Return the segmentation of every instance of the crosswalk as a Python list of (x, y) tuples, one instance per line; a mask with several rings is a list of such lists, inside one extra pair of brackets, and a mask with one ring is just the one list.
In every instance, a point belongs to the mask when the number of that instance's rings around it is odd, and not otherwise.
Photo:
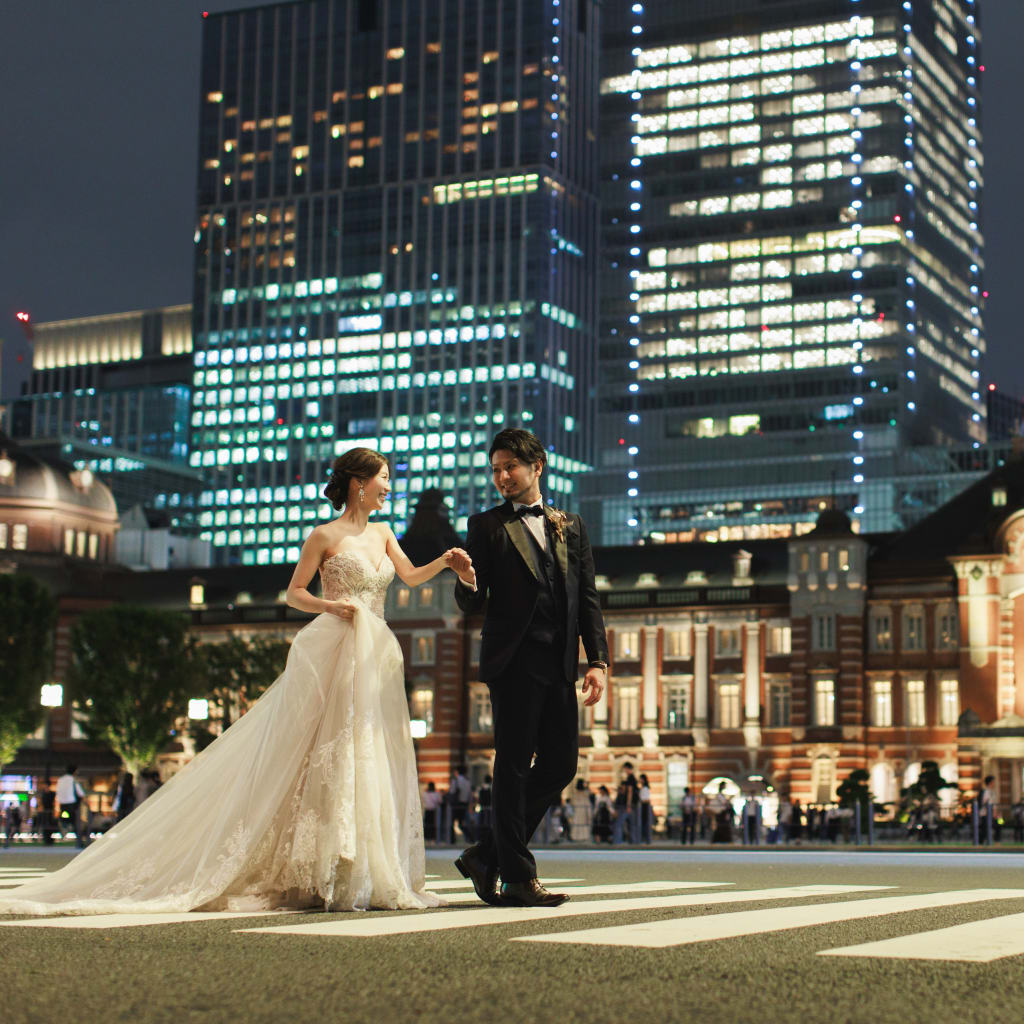
[[(370, 914), (328, 914), (281, 911), (160, 914), (112, 914), (0, 920), (0, 927), (74, 929), (141, 928), (209, 921), (239, 922), (229, 933), (250, 938), (271, 935), (357, 941), (544, 922), (540, 933), (508, 935), (507, 942), (683, 950), (694, 945), (855, 921), (891, 920), (902, 934), (897, 937), (816, 950), (817, 955), (892, 960), (955, 961), (983, 963), (1024, 954), (1024, 912), (998, 915), (1000, 903), (1024, 900), (1023, 888), (987, 888), (901, 893), (887, 885), (851, 884), (780, 885), (753, 889), (737, 888), (732, 882), (673, 879), (621, 883), (593, 882), (577, 877), (545, 880), (573, 897), (560, 907), (531, 909), (483, 906), (467, 880), (434, 877), (425, 886), (446, 901), (444, 909)], [(914, 931), (915, 914), (955, 907), (972, 908), (970, 916), (983, 919), (936, 929)], [(43, 869), (0, 867), (0, 890), (7, 890), (46, 873)]]

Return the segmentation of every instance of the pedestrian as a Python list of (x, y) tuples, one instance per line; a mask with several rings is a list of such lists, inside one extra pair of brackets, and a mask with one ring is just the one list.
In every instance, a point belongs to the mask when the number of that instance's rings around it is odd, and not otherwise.
[(791, 838), (793, 814), (793, 806), (788, 797), (781, 797), (779, 805), (778, 818), (779, 836), (784, 844), (788, 844)]
[(621, 780), (617, 789), (615, 801), (614, 844), (620, 844), (624, 841), (636, 844), (638, 837), (639, 785), (633, 773), (633, 764), (625, 761), (623, 768), (625, 774)]
[(696, 843), (697, 799), (689, 787), (685, 787), (681, 805), (681, 841), (683, 845)]
[(55, 794), (52, 788), (52, 781), (47, 778), (39, 795), (40, 819), (39, 829), (44, 845), (53, 845), (54, 841), (53, 833), (55, 828)]
[(5, 848), (9, 847), (11, 843), (17, 841), (17, 835), (21, 827), (22, 819), (20, 804), (15, 796), (7, 805), (6, 810), (3, 816), (4, 820)]
[(581, 842), (586, 842), (591, 839), (592, 817), (592, 810), (591, 793), (585, 780), (581, 777), (576, 780), (575, 787), (571, 793), (569, 805), (572, 813), (572, 823), (569, 837), (572, 841)]
[(712, 798), (711, 807), (714, 818), (714, 830), (712, 834), (712, 843), (729, 843), (733, 842), (734, 811), (730, 800), (725, 792), (725, 782), (720, 782), (717, 794)]
[(133, 773), (126, 771), (122, 776), (115, 796), (114, 809), (117, 821), (122, 821), (134, 808), (135, 802), (134, 778)]
[(422, 797), (422, 802), (424, 821), (424, 839), (432, 841), (437, 839), (440, 833), (438, 825), (438, 809), (441, 805), (442, 799), (433, 781), (429, 781)]
[(803, 833), (803, 811), (799, 799), (793, 799), (791, 807), (790, 835), (795, 844), (799, 844)]
[(979, 799), (979, 820), (982, 843), (988, 845), (1000, 839), (998, 820), (996, 813), (996, 800), (995, 779), (993, 775), (989, 775), (984, 778), (984, 784)]
[(1015, 842), (1024, 842), (1024, 796), (1012, 806), (1012, 817)]
[(492, 776), (488, 774), (484, 777), (484, 781), (478, 791), (477, 796), (478, 815), (476, 825), (476, 832), (478, 836), (487, 832), (491, 828), (492, 814)]
[(593, 837), (595, 842), (612, 842), (613, 830), (613, 818), (614, 814), (609, 788), (604, 785), (600, 785), (594, 807), (593, 828)]
[(467, 819), (472, 795), (472, 787), (466, 773), (468, 768), (460, 763), (451, 779), (449, 787), (449, 799), (451, 807), (451, 816), (449, 824), (449, 843), (455, 846), (455, 823), (459, 826), (460, 833), (467, 843), (472, 841), (472, 829)]
[(639, 816), (640, 842), (645, 845), (651, 845), (655, 821), (651, 797), (650, 784), (647, 775), (642, 773), (639, 777)]
[(65, 813), (69, 816), (72, 830), (75, 836), (76, 847), (84, 848), (85, 844), (81, 819), (82, 807), (85, 797), (85, 793), (81, 783), (76, 779), (77, 765), (69, 764), (66, 768), (66, 773), (58, 779), (56, 797), (62, 817)]

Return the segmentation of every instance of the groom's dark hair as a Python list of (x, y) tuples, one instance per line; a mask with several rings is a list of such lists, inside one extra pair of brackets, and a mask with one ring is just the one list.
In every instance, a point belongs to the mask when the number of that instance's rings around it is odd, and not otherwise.
[(511, 452), (516, 458), (531, 465), (539, 462), (545, 466), (547, 461), (545, 449), (539, 440), (531, 431), (519, 428), (508, 428), (501, 431), (494, 437), (488, 453), (488, 459), (491, 459), (496, 451), (503, 450)]

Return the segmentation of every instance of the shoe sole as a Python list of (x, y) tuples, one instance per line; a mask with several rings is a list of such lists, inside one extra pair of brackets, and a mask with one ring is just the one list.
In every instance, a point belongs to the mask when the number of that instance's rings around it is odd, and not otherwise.
[(559, 900), (553, 901), (533, 903), (528, 903), (520, 900), (512, 899), (502, 896), (501, 901), (502, 906), (528, 909), (537, 908), (553, 908), (561, 905), (569, 901), (569, 895), (564, 895)]
[(463, 858), (459, 857), (454, 863), (456, 867), (464, 878), (473, 882), (474, 891), (480, 900), (490, 906), (499, 906), (503, 905), (501, 897), (496, 894), (489, 897), (481, 893), (477, 887), (477, 883), (472, 874), (463, 863)]

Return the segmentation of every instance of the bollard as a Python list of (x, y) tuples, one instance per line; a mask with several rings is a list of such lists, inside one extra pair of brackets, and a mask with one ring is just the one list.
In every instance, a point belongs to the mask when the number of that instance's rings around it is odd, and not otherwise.
[(873, 802), (869, 804), (868, 815), (868, 845), (872, 846), (874, 842), (874, 807)]
[(749, 826), (748, 804), (744, 803), (741, 812), (742, 838), (742, 845), (749, 845)]
[(756, 845), (760, 845), (760, 843), (762, 832), (762, 806), (759, 802), (755, 804), (755, 815), (754, 820), (755, 826), (754, 841)]
[(973, 845), (977, 846), (980, 845), (979, 825), (978, 804), (977, 798), (971, 803), (972, 833)]
[(993, 803), (986, 803), (986, 845), (992, 846), (994, 838), (993, 817)]
[(861, 821), (862, 813), (860, 800), (858, 800), (854, 806), (855, 834), (855, 845), (858, 846), (861, 844)]

